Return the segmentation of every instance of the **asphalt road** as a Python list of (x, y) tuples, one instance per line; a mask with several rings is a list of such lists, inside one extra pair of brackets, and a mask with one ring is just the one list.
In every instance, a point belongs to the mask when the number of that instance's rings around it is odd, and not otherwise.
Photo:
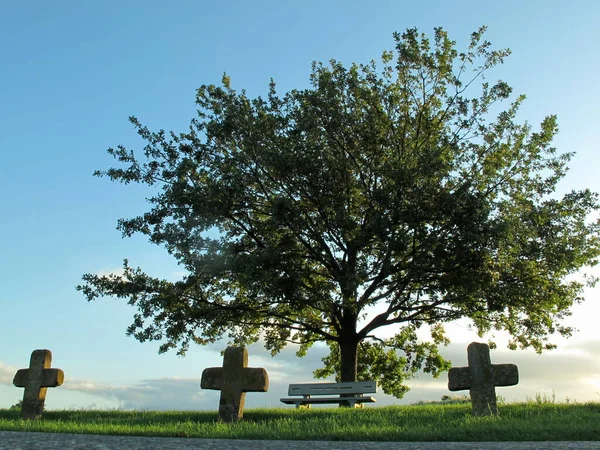
[(288, 450), (305, 449), (344, 450), (363, 449), (438, 450), (458, 449), (477, 450), (501, 450), (512, 449), (535, 450), (600, 450), (600, 441), (558, 442), (539, 441), (535, 442), (374, 442), (307, 441), (240, 440), (201, 439), (193, 438), (170, 438), (115, 436), (74, 434), (0, 431), (0, 450), (61, 450), (66, 449), (91, 450), (194, 449), (217, 449), (221, 450), (236, 449), (284, 449)]

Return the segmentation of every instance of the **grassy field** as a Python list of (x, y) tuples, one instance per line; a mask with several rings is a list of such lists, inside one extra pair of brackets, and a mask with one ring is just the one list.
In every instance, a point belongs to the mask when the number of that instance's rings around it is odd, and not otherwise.
[(566, 404), (532, 402), (500, 405), (499, 417), (476, 418), (471, 416), (469, 404), (438, 404), (414, 406), (368, 407), (361, 409), (329, 408), (299, 409), (250, 409), (245, 411), (244, 420), (235, 424), (219, 423), (215, 411), (174, 411), (170, 412), (113, 410), (109, 411), (71, 410), (45, 412), (42, 421), (22, 421), (17, 410), (0, 410), (0, 431), (38, 431), (49, 432), (173, 437), (237, 439), (344, 440), (367, 441), (545, 441), (600, 440), (600, 403)]

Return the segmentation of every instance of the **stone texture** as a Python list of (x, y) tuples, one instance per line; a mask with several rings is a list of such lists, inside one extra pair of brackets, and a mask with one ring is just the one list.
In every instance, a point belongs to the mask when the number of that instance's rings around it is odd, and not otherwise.
[(25, 388), (23, 398), (21, 410), (21, 417), (24, 419), (33, 420), (41, 418), (43, 412), (47, 388), (61, 386), (64, 380), (64, 372), (60, 369), (51, 369), (52, 355), (51, 351), (43, 349), (41, 350), (34, 350), (31, 355), (29, 368), (18, 370), (12, 383), (17, 387)]
[(448, 387), (450, 391), (456, 391), (469, 389), (472, 404), (472, 408), (474, 416), (493, 415), (498, 415), (495, 386), (510, 386), (518, 384), (519, 379), (517, 366), (513, 364), (492, 365), (488, 344), (472, 342), (468, 347), (468, 367), (451, 368), (448, 374), (449, 378)]
[(246, 392), (267, 392), (269, 383), (268, 374), (264, 368), (248, 368), (248, 353), (245, 347), (228, 347), (225, 351), (223, 361), (223, 367), (215, 368), (208, 368), (203, 371), (201, 381), (201, 389), (221, 390), (219, 406), (219, 415), (221, 420), (231, 422), (240, 420), (243, 416), (243, 412)]

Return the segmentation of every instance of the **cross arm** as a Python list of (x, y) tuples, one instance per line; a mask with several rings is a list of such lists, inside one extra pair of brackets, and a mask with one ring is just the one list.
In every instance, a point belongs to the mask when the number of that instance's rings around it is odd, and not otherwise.
[[(492, 366), (493, 385), (497, 387), (508, 386), (512, 386), (518, 384), (519, 378), (517, 365), (512, 364), (500, 364)], [(448, 389), (451, 391), (457, 391), (469, 389), (472, 387), (472, 382), (470, 368), (468, 367), (459, 367), (457, 368), (451, 368), (448, 373)]]
[(468, 367), (459, 367), (457, 368), (451, 368), (448, 373), (448, 389), (451, 391), (457, 391), (469, 389), (471, 388), (471, 376), (470, 371)]
[(492, 365), (493, 372), (494, 386), (512, 386), (518, 384), (519, 380), (518, 367), (514, 364), (500, 364), (496, 365)]
[(203, 370), (201, 380), (201, 389), (221, 390), (223, 386), (223, 368), (217, 367), (209, 368)]
[(242, 379), (242, 391), (247, 392), (267, 392), (269, 385), (269, 379), (266, 370), (263, 368), (245, 368)]
[[(61, 386), (64, 381), (64, 372), (60, 369), (43, 369), (40, 382), (40, 386), (45, 388)], [(22, 388), (26, 387), (30, 374), (30, 369), (21, 369), (17, 371), (13, 380), (13, 385)]]

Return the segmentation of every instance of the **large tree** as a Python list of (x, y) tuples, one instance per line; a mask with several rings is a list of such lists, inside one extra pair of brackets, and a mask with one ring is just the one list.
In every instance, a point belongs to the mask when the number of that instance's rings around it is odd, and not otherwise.
[[(471, 35), (470, 44), (461, 53), (442, 29), (436, 29), (433, 42), (413, 28), (394, 36), (395, 49), (383, 52), (379, 66), (374, 62), (346, 67), (337, 61), (313, 64), (309, 88), (278, 95), (272, 80), (266, 97), (251, 98), (233, 89), (226, 75), (221, 86), (204, 85), (197, 90), (198, 115), (186, 133), (152, 132), (133, 117), (129, 118), (147, 144), (141, 156), (121, 146), (107, 151), (124, 165), (95, 173), (123, 183), (142, 183), (157, 187), (150, 211), (138, 217), (118, 221), (124, 237), (140, 232), (164, 247), (189, 273), (176, 283), (154, 278), (124, 263), (123, 275), (85, 275), (79, 288), (90, 301), (103, 295), (124, 298), (139, 309), (127, 333), (142, 341), (161, 340), (160, 353), (176, 346), (182, 355), (191, 341), (204, 345), (226, 336), (238, 345), (261, 340), (274, 355), (290, 342), (301, 344), (297, 355), (302, 356), (313, 343), (324, 340), (331, 350), (317, 376), (336, 375), (338, 380), (377, 379), (385, 392), (401, 397), (408, 388), (403, 384), (419, 369), (438, 375), (449, 367), (437, 347), (448, 342), (442, 324), (468, 317), (481, 335), (491, 330), (507, 330), (513, 338), (509, 347), (533, 347), (537, 352), (553, 347), (548, 338), (554, 333), (571, 334), (562, 321), (581, 296), (584, 284), (570, 276), (585, 266), (595, 265), (599, 252), (599, 224), (588, 219), (599, 207), (595, 192), (574, 190), (560, 197), (554, 192), (572, 154), (560, 154), (550, 145), (557, 131), (556, 116), (545, 117), (537, 131), (515, 119), (524, 96), (514, 98), (501, 113), (498, 104), (512, 95), (506, 82), (487, 83), (483, 75), (509, 55), (509, 50), (493, 50), (481, 29)], [(430, 327), (431, 339), (422, 341), (416, 332), (423, 324)], [(377, 334), (385, 326), (391, 331), (386, 339)]]

